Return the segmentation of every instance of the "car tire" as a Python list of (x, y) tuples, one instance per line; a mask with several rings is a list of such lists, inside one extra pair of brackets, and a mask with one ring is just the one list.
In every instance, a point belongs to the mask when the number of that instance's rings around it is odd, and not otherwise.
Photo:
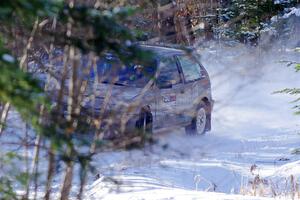
[(205, 134), (207, 130), (207, 126), (209, 123), (210, 118), (207, 109), (207, 105), (206, 107), (205, 103), (199, 103), (201, 104), (197, 107), (197, 111), (190, 124), (185, 127), (185, 130), (187, 134), (191, 134), (196, 135), (194, 134), (200, 135)]

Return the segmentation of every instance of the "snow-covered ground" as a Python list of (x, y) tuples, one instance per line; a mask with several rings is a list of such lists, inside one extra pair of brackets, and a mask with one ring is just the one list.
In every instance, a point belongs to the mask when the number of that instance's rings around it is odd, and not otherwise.
[(211, 77), (214, 98), (216, 101), (213, 114), (212, 131), (202, 136), (186, 136), (183, 129), (156, 135), (159, 140), (158, 144), (143, 150), (122, 151), (101, 153), (95, 156), (94, 163), (99, 175), (87, 188), (87, 199), (244, 199), (261, 199), (253, 195), (270, 197), (279, 196), (283, 199), (292, 199), (291, 194), (300, 195), (295, 186), (300, 182), (300, 156), (292, 153), (293, 149), (300, 147), (300, 116), (293, 115), (291, 97), (283, 94), (273, 94), (274, 91), (290, 87), (300, 87), (299, 73), (295, 73), (292, 67), (288, 68), (277, 61), (289, 59), (299, 60), (299, 56), (293, 53), (279, 52), (275, 49), (266, 53), (256, 49), (250, 49), (244, 46), (229, 48), (215, 44), (214, 48), (201, 50), (203, 63)]

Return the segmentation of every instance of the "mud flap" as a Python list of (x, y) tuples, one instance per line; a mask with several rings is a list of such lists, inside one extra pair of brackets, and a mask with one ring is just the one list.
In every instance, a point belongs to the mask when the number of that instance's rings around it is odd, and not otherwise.
[(151, 112), (147, 112), (143, 111), (145, 112), (141, 112), (139, 118), (136, 122), (136, 128), (140, 129), (141, 130), (146, 132), (144, 133), (152, 133), (153, 120), (153, 116)]

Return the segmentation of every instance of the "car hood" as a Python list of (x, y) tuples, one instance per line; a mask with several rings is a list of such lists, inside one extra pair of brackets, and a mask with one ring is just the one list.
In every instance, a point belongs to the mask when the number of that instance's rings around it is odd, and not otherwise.
[[(83, 106), (86, 107), (90, 107), (94, 104), (95, 109), (100, 109), (104, 102), (106, 98), (107, 100), (107, 106), (112, 107), (118, 107), (126, 105), (128, 105), (141, 95), (142, 91), (142, 88), (138, 88), (129, 86), (123, 86), (107, 84), (97, 84), (94, 88), (90, 87), (83, 101)], [(93, 98), (95, 98), (94, 103), (93, 102)]]
[(142, 88), (139, 88), (128, 86), (111, 85), (107, 84), (98, 84), (96, 88), (96, 96), (103, 97), (109, 95), (111, 96), (110, 100), (115, 101), (126, 101), (124, 102), (130, 101), (139, 96), (142, 90)]

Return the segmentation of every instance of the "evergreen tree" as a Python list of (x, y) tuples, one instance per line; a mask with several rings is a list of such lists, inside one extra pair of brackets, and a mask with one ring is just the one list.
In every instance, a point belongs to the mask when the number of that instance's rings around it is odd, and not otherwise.
[(260, 0), (230, 0), (222, 3), (221, 19), (222, 35), (228, 37), (233, 38), (245, 43), (256, 43), (260, 35), (260, 31), (264, 28), (264, 24), (270, 22), (271, 17), (281, 13), (286, 8), (293, 6), (297, 4), (297, 0), (286, 1)]

